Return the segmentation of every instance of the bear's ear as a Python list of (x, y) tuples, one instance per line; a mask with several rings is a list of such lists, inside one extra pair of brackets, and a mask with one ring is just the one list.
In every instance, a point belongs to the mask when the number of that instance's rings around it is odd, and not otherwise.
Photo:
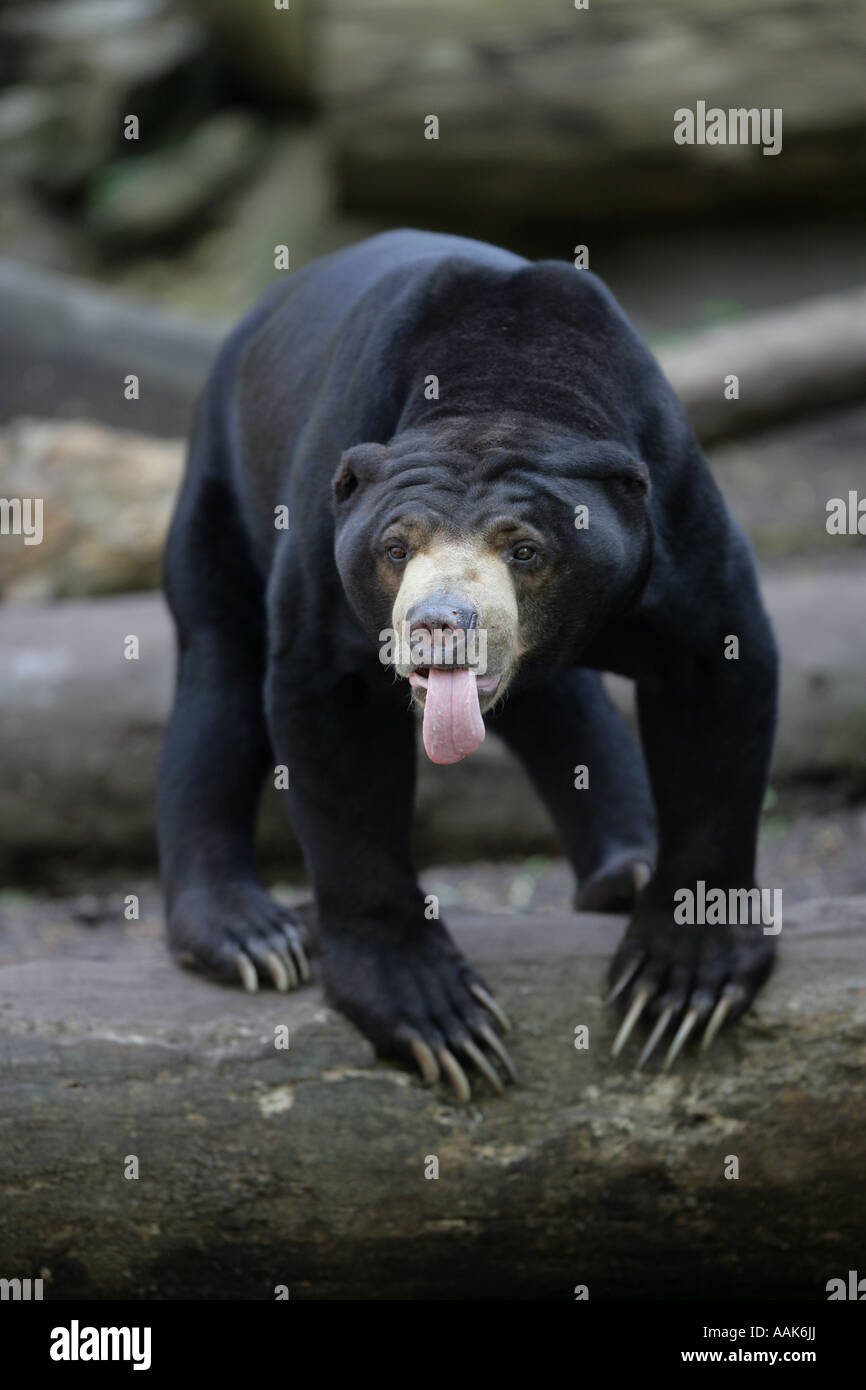
[(381, 476), (381, 467), (387, 455), (386, 447), (377, 443), (364, 443), (352, 447), (342, 455), (340, 462), (332, 481), (332, 489), (334, 498), (337, 503), (345, 502), (355, 493), (360, 485)]

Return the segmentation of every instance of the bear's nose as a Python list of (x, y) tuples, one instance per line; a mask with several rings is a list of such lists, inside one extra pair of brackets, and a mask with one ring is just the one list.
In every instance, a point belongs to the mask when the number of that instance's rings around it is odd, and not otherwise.
[(456, 596), (445, 593), (434, 593), (412, 604), (407, 613), (407, 619), (411, 632), (425, 628), (431, 631), (441, 630), (468, 631), (477, 627), (479, 623), (479, 615), (476, 609)]

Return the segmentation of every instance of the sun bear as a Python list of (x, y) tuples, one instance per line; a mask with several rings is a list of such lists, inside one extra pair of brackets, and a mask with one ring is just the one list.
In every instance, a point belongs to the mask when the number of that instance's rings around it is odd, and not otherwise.
[[(439, 920), (429, 920), (410, 852), (418, 712), (427, 756), (445, 765), (471, 755), (490, 729), (521, 759), (551, 814), (577, 879), (577, 907), (632, 913), (612, 966), (611, 991), (624, 1015), (613, 1050), (618, 1053), (639, 1020), (653, 1023), (640, 1061), (670, 1032), (669, 1063), (693, 1034), (707, 1042), (749, 1004), (772, 969), (774, 942), (755, 922), (683, 927), (674, 921), (674, 894), (701, 881), (724, 890), (754, 887), (756, 841), (776, 718), (777, 656), (747, 540), (728, 512), (678, 401), (649, 350), (599, 278), (562, 262), (536, 262), (466, 238), (398, 230), (310, 264), (277, 283), (225, 342), (198, 408), (185, 478), (167, 541), (164, 584), (178, 634), (179, 675), (160, 771), (159, 842), (170, 948), (180, 961), (255, 990), (261, 980), (286, 990), (310, 978), (301, 921), (271, 899), (258, 882), (252, 842), (257, 804), (266, 770), (287, 768), (286, 802), (315, 893), (315, 941), (327, 995), (385, 1055), (403, 1059), (467, 1100), (473, 1072), (500, 1092), (515, 1071), (502, 1039), (507, 1016)], [(605, 693), (600, 672), (620, 673), (635, 683), (642, 751)], [(586, 766), (589, 785), (575, 787), (574, 767)]]

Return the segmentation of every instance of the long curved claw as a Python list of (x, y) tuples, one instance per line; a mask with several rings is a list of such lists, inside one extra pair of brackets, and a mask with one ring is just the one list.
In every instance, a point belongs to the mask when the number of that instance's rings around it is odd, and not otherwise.
[(665, 1071), (670, 1069), (684, 1046), (694, 1027), (700, 1015), (698, 1009), (690, 1008), (683, 1019), (672, 1041), (663, 1065)]
[(489, 1082), (499, 1095), (503, 1095), (506, 1090), (501, 1079), (479, 1048), (469, 1039), (462, 1039), (461, 1044), (461, 1049), (471, 1060), (476, 1068)]
[(630, 962), (608, 994), (605, 1000), (606, 1005), (613, 1003), (632, 980), (643, 963), (643, 955), (639, 954)]
[(650, 880), (652, 876), (651, 866), (645, 861), (641, 860), (635, 862), (632, 867), (632, 876), (635, 889), (639, 894)]
[(410, 1047), (425, 1083), (429, 1085), (435, 1084), (439, 1080), (440, 1072), (435, 1055), (429, 1045), (420, 1038), (416, 1037), (410, 1039)]
[(649, 1059), (667, 1028), (675, 1010), (674, 1005), (669, 1005), (661, 1013), (641, 1053), (636, 1066), (636, 1070), (640, 1071)]
[(305, 984), (309, 983), (311, 976), (311, 971), (307, 955), (303, 946), (299, 940), (295, 940), (290, 944), (301, 980)]
[(635, 995), (617, 1034), (611, 1050), (611, 1056), (615, 1058), (619, 1056), (652, 993), (651, 988), (645, 987)]
[(471, 992), (487, 1011), (491, 1013), (506, 1033), (512, 1030), (512, 1026), (506, 1013), (494, 998), (483, 986), (473, 983), (470, 987)]
[(247, 992), (254, 993), (258, 991), (258, 975), (251, 959), (243, 952), (238, 952), (235, 958), (238, 971), (244, 988)]
[(512, 1082), (517, 1083), (518, 1079), (516, 1068), (509, 1054), (501, 1041), (490, 1026), (486, 1024), (477, 1030), (479, 1034), (490, 1049), (496, 1055)]
[(718, 1032), (721, 1028), (728, 1014), (733, 1006), (734, 1000), (729, 993), (720, 998), (713, 1011), (701, 1040), (700, 1047), (701, 1052), (706, 1052), (709, 1048)]
[(270, 950), (265, 957), (265, 963), (275, 987), (281, 992), (287, 992), (290, 988), (290, 974), (285, 964), (276, 951)]
[(299, 975), (295, 960), (288, 945), (283, 943), (279, 948), (275, 948), (276, 953), (283, 964), (288, 973), (290, 988), (295, 990), (299, 985)]
[(458, 1100), (465, 1103), (471, 1099), (471, 1089), (465, 1073), (457, 1060), (447, 1048), (442, 1048), (437, 1051), (438, 1061), (455, 1091)]

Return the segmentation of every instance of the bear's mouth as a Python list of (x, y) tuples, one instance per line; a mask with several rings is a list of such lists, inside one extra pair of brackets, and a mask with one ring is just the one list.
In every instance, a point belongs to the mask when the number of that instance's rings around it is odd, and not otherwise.
[[(501, 675), (493, 676), (480, 676), (475, 674), (476, 688), (480, 697), (486, 696), (491, 697), (495, 694), (502, 680)], [(415, 691), (428, 688), (430, 670), (430, 666), (422, 666), (413, 670), (408, 677), (410, 683)], [(464, 670), (469, 668), (457, 667), (444, 667), (435, 669), (446, 671)]]
[(485, 730), (482, 715), (482, 702), (486, 710), (493, 704), (502, 680), (502, 676), (479, 676), (471, 668), (464, 666), (430, 667), (418, 666), (408, 676), (415, 701), (424, 709), (423, 738), (425, 749), (432, 762), (440, 764), (453, 764), (476, 750), (484, 740)]

